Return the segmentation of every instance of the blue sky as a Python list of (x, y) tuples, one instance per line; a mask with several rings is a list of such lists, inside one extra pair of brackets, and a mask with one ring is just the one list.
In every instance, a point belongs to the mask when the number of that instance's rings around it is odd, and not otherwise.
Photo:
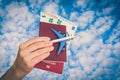
[(67, 63), (65, 64), (63, 73), (64, 74), (60, 75), (42, 70), (34, 69), (22, 80), (42, 80), (46, 79), (53, 80), (120, 80), (120, 14), (119, 16), (120, 11), (119, 7), (120, 3), (120, 0), (0, 0), (0, 75), (1, 77), (8, 68), (12, 65), (16, 57), (19, 44), (24, 41), (30, 38), (39, 36), (38, 35), (39, 27), (39, 15), (41, 11), (47, 12), (59, 15), (71, 21), (76, 24), (78, 28), (77, 27), (76, 35), (79, 35), (79, 37), (75, 38), (71, 43), (69, 47), (68, 52), (67, 59), (68, 57)]

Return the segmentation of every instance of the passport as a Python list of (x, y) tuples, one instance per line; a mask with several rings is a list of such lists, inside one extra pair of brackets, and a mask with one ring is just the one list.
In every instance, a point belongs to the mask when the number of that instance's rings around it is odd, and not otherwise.
[[(66, 61), (66, 45), (64, 46), (62, 51), (61, 51), (59, 55), (57, 55), (57, 52), (60, 45), (59, 41), (58, 43), (54, 43), (53, 46), (54, 46), (54, 50), (52, 51), (51, 52), (49, 56), (47, 58), (35, 65), (36, 68), (52, 72), (60, 74), (62, 74), (63, 70), (64, 64)], [(64, 35), (66, 34), (66, 26), (64, 25), (53, 24), (44, 22), (40, 22), (40, 25), (39, 36), (46, 36), (51, 38), (51, 40), (58, 39), (58, 36), (51, 30), (54, 29), (60, 33)]]

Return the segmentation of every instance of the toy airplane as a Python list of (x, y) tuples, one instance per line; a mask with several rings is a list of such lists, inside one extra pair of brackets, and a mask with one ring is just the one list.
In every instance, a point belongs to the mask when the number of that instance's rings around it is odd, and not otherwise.
[(65, 34), (61, 34), (61, 33), (52, 28), (51, 29), (59, 39), (53, 40), (52, 41), (53, 43), (60, 42), (59, 49), (58, 47), (57, 55), (59, 55), (61, 51), (62, 51), (64, 46), (65, 46), (66, 42), (66, 40), (68, 40), (74, 38), (76, 36), (73, 36), (65, 37)]

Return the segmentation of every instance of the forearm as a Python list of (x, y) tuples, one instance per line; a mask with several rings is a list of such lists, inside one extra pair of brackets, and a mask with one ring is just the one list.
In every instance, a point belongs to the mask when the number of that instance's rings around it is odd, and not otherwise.
[(18, 71), (14, 65), (0, 78), (0, 80), (22, 80), (22, 78), (26, 75)]

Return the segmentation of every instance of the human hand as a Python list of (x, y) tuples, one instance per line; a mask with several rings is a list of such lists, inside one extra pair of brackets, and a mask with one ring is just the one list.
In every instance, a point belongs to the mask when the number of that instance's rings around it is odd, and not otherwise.
[(50, 51), (51, 51), (55, 48), (52, 46), (53, 44), (50, 40), (50, 38), (46, 37), (39, 37), (37, 38), (33, 38), (29, 40), (24, 42), (21, 44), (20, 44), (18, 53), (17, 57), (13, 66), (14, 67), (16, 71), (18, 76), (22, 76), (28, 74), (33, 68), (36, 64), (46, 58), (50, 55)]

